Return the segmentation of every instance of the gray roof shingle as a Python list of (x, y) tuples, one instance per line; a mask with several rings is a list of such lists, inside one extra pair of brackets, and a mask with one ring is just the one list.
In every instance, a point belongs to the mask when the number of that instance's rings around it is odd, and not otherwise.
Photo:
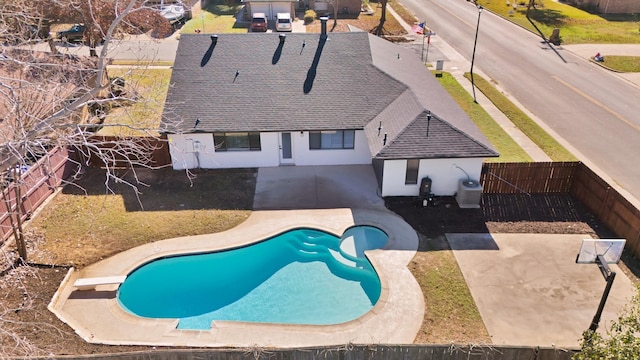
[[(382, 159), (457, 157), (493, 157), (498, 155), (488, 140), (416, 57), (407, 49), (363, 32), (330, 33), (326, 42), (320, 41), (320, 34), (288, 33), (282, 45), (278, 34), (224, 34), (219, 36), (214, 47), (210, 35), (182, 35), (175, 61), (162, 124), (167, 132), (298, 131), (344, 129), (364, 129), (373, 156)], [(426, 136), (426, 110), (432, 113), (428, 140)], [(386, 132), (386, 146), (381, 142)], [(201, 121), (194, 129), (196, 118)]]
[(498, 156), (498, 154), (470, 136), (433, 114), (429, 122), (427, 111), (423, 111), (392, 140), (388, 139), (386, 144), (373, 158), (388, 159), (409, 158), (422, 159), (445, 158), (462, 158)]
[[(228, 34), (220, 35), (214, 48), (209, 35), (181, 35), (165, 109), (164, 122), (170, 132), (209, 131), (289, 131), (335, 129), (362, 129), (406, 89), (405, 85), (395, 80), (372, 65), (367, 33), (349, 33), (331, 34), (322, 47), (318, 34), (287, 34), (282, 47), (277, 34), (263, 34)], [(196, 119), (201, 119), (197, 129), (192, 129)]]

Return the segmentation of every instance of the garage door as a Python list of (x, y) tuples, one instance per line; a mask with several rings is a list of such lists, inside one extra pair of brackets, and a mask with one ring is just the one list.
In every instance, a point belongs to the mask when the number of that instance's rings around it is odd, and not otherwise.
[(271, 20), (276, 20), (276, 14), (279, 13), (291, 13), (291, 3), (289, 2), (274, 2), (272, 3), (271, 4), (271, 14), (269, 18)]
[(252, 2), (251, 5), (251, 9), (252, 15), (255, 13), (265, 13), (270, 20), (269, 12), (270, 14), (270, 3), (258, 2)]

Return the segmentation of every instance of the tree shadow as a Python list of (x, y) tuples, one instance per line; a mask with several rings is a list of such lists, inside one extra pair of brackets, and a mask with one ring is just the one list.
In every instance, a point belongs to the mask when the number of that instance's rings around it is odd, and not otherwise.
[[(531, 9), (530, 14), (530, 18), (535, 21), (549, 26), (556, 26), (563, 25), (569, 17), (568, 17), (561, 12), (556, 10), (535, 8), (537, 9)], [(526, 14), (526, 9), (522, 12)]]
[(117, 170), (109, 180), (108, 184), (104, 184), (107, 178), (105, 170), (89, 166), (80, 178), (63, 188), (63, 194), (83, 196), (118, 196), (122, 198), (126, 211), (168, 211), (191, 210), (248, 210), (252, 209), (256, 180), (256, 169), (194, 169), (187, 173), (170, 169), (125, 169)]
[(236, 15), (243, 5), (230, 1), (226, 0), (213, 0), (209, 1), (207, 5), (203, 10), (218, 16), (225, 15)]

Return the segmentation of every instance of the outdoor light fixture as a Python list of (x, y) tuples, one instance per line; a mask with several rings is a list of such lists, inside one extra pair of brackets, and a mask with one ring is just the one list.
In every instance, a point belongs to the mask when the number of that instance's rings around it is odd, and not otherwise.
[(477, 42), (479, 29), (480, 19), (483, 8), (482, 6), (477, 6), (478, 12), (478, 16), (476, 30), (474, 44), (472, 57), (470, 73), (472, 85), (472, 90), (473, 94), (474, 102), (477, 103), (475, 91), (475, 87), (474, 80), (473, 71), (475, 56)]

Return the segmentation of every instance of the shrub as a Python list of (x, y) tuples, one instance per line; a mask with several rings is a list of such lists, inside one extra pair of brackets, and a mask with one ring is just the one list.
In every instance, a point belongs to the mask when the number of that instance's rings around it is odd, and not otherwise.
[(317, 16), (315, 11), (313, 10), (306, 10), (304, 14), (304, 22), (305, 24), (309, 24), (313, 22)]

